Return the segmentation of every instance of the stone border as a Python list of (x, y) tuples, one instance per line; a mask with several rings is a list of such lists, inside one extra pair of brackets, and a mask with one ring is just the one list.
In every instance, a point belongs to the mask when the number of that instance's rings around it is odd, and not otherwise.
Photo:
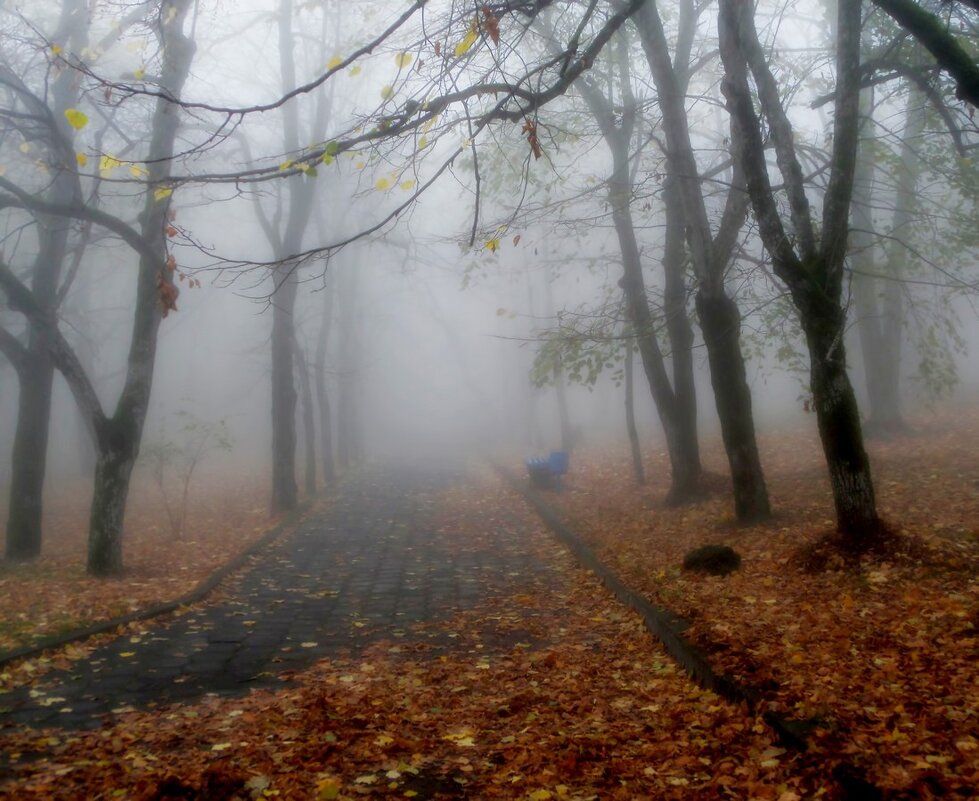
[(164, 602), (96, 623), (86, 627), (44, 638), (34, 644), (0, 653), (0, 669), (13, 662), (34, 657), (46, 651), (55, 649), (105, 633), (132, 622), (150, 619), (164, 615), (184, 606), (188, 606), (204, 599), (228, 576), (239, 569), (253, 556), (268, 546), (287, 530), (298, 526), (306, 517), (312, 507), (306, 502), (250, 545), (245, 548), (223, 565), (217, 568), (190, 591), (174, 600)]
[(690, 643), (682, 635), (689, 624), (670, 610), (655, 605), (624, 583), (615, 572), (602, 562), (589, 545), (563, 521), (557, 512), (543, 500), (540, 494), (529, 489), (526, 484), (503, 467), (496, 465), (498, 471), (534, 508), (545, 524), (574, 555), (581, 565), (593, 572), (619, 601), (639, 614), (649, 632), (660, 641), (669, 655), (682, 666), (698, 684), (735, 704), (745, 704), (752, 714), (761, 714), (766, 723), (774, 730), (781, 744), (800, 750), (807, 749), (807, 734), (815, 727), (811, 721), (785, 718), (773, 712), (763, 710), (763, 700), (757, 692), (738, 683), (733, 677), (714, 671), (703, 651)]

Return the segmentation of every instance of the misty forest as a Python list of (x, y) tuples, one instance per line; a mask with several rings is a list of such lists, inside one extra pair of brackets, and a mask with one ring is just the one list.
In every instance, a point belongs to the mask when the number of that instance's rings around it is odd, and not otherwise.
[(974, 0), (498, 0), (0, 0), (0, 799), (688, 799), (973, 799), (979, 782), (979, 359), (979, 4)]

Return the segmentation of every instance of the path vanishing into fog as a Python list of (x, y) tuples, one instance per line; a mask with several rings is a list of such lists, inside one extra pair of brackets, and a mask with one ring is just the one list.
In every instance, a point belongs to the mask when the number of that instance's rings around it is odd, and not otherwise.
[(495, 548), (467, 549), (463, 540), (439, 524), (437, 496), (460, 476), (448, 471), (387, 469), (347, 483), (327, 513), (311, 518), (256, 557), (244, 571), (219, 589), (217, 594), (183, 615), (159, 618), (137, 636), (127, 634), (99, 647), (68, 670), (49, 673), (35, 684), (0, 695), (0, 730), (19, 724), (81, 729), (98, 727), (113, 710), (191, 701), (209, 692), (238, 694), (256, 686), (281, 686), (283, 674), (306, 667), (321, 657), (354, 655), (379, 639), (390, 639), (417, 653), (442, 652), (453, 647), (451, 633), (426, 626), (503, 594), (504, 586), (548, 571), (547, 566), (513, 544), (512, 522), (495, 520), (494, 525), (511, 527), (508, 541)]

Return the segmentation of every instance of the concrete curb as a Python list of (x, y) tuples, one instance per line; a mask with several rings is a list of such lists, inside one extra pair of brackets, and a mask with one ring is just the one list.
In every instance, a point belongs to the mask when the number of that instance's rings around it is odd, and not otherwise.
[(174, 600), (161, 603), (82, 628), (45, 638), (34, 644), (0, 653), (0, 669), (15, 661), (36, 657), (46, 651), (55, 649), (105, 633), (132, 622), (158, 617), (203, 600), (208, 595), (227, 577), (245, 565), (248, 559), (268, 546), (287, 530), (295, 528), (304, 521), (312, 506), (307, 503), (302, 505), (260, 538), (219, 567), (187, 593)]
[(681, 665), (698, 684), (735, 704), (745, 704), (752, 714), (761, 713), (764, 720), (776, 733), (781, 744), (805, 751), (807, 744), (807, 733), (814, 727), (810, 721), (786, 719), (779, 715), (763, 710), (763, 699), (753, 690), (740, 684), (730, 676), (714, 671), (704, 653), (686, 640), (682, 634), (689, 624), (669, 610), (655, 605), (625, 584), (561, 518), (558, 513), (541, 498), (539, 493), (532, 491), (509, 471), (498, 465), (494, 465), (498, 471), (534, 508), (545, 524), (574, 555), (581, 565), (593, 572), (619, 601), (639, 614), (649, 632), (661, 642), (669, 655)]

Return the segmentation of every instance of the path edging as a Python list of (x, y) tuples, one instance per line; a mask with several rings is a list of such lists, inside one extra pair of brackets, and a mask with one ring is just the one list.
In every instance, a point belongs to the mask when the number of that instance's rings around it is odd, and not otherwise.
[(129, 623), (158, 617), (203, 600), (208, 595), (229, 575), (242, 567), (248, 559), (268, 546), (287, 530), (299, 526), (311, 508), (311, 504), (304, 503), (258, 539), (213, 571), (188, 592), (174, 600), (163, 602), (78, 629), (44, 638), (36, 643), (0, 653), (0, 669), (14, 662), (35, 657), (46, 651), (60, 648), (113, 630)]
[(649, 632), (660, 641), (669, 655), (682, 666), (697, 683), (732, 703), (743, 704), (754, 714), (761, 712), (763, 719), (776, 733), (781, 744), (805, 751), (808, 744), (806, 734), (811, 725), (806, 721), (787, 719), (773, 712), (762, 710), (763, 700), (755, 691), (742, 685), (729, 675), (716, 672), (711, 666), (702, 650), (694, 646), (681, 635), (687, 623), (670, 610), (654, 605), (646, 598), (631, 588), (610, 568), (602, 562), (591, 547), (563, 521), (559, 514), (536, 493), (530, 490), (506, 468), (496, 464), (497, 470), (534, 508), (542, 520), (561, 542), (569, 548), (581, 565), (593, 572), (619, 601), (639, 614)]

